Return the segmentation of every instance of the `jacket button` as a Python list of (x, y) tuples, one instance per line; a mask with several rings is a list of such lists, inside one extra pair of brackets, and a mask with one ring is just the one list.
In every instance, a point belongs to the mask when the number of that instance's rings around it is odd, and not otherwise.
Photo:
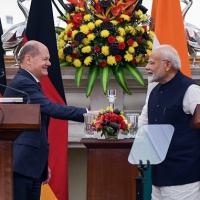
[(158, 121), (156, 117), (154, 120), (156, 123)]
[(155, 106), (158, 108), (161, 106), (158, 104)]

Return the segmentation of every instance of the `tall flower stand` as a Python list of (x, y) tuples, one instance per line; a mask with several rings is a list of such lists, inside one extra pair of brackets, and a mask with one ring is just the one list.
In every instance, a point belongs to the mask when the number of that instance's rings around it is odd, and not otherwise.
[(108, 140), (102, 139), (99, 140), (95, 139), (87, 139), (85, 138), (80, 141), (87, 147), (87, 200), (136, 200), (136, 182), (134, 177), (138, 177), (138, 172), (137, 168), (128, 163), (128, 156), (130, 152), (131, 147), (134, 140), (132, 139), (125, 139), (121, 140), (107, 139)]

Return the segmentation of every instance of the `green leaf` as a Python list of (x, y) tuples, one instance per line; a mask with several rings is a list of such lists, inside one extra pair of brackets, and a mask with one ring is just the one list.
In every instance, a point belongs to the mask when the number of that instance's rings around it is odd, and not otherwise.
[(97, 66), (90, 66), (89, 72), (88, 75), (88, 81), (86, 89), (86, 96), (89, 97), (91, 93), (94, 86), (95, 81), (99, 73), (99, 67)]
[(58, 16), (58, 18), (65, 22), (66, 22), (66, 17), (64, 16)]
[(58, 35), (59, 34), (66, 29), (63, 28), (61, 27), (55, 27), (55, 31)]
[(69, 64), (66, 62), (61, 62), (60, 65), (60, 67), (65, 67)]
[(140, 85), (145, 86), (144, 80), (141, 74), (137, 68), (135, 67), (130, 66), (132, 65), (126, 64), (126, 68), (128, 71), (133, 77)]
[(83, 65), (82, 67), (76, 68), (75, 77), (75, 82), (78, 87), (80, 86), (81, 79), (83, 74)]
[(108, 84), (110, 73), (110, 67), (106, 66), (106, 67), (100, 69), (101, 78), (101, 82), (104, 95), (105, 94), (106, 94)]
[(117, 81), (122, 88), (126, 93), (130, 95), (131, 93), (128, 87), (127, 82), (125, 78), (124, 73), (122, 67), (112, 67), (112, 70), (115, 77)]

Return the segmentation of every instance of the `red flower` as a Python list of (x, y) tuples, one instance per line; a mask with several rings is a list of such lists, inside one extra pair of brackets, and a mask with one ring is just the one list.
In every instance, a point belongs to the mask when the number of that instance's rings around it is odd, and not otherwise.
[(124, 20), (122, 18), (118, 18), (117, 20), (119, 23), (123, 23)]
[(137, 41), (139, 45), (140, 44), (142, 43), (142, 37), (140, 37), (142, 36), (138, 37)]
[(74, 23), (72, 29), (72, 30), (76, 30), (78, 28), (80, 24), (76, 23)]
[[(112, 134), (117, 134), (120, 129), (126, 132), (127, 134), (128, 126), (128, 125), (124, 119), (124, 117), (122, 115), (112, 111), (105, 110), (103, 113), (99, 113), (97, 117), (96, 116), (96, 120), (93, 124), (94, 129), (96, 129), (96, 131), (102, 131), (102, 135), (103, 135), (107, 134), (105, 133), (106, 131), (108, 135), (109, 134), (114, 135)], [(108, 128), (109, 126), (109, 130)]]
[(132, 39), (128, 39), (127, 42), (128, 46), (132, 46), (134, 42), (134, 40)]
[(80, 13), (77, 13), (72, 16), (73, 22), (77, 24), (81, 24), (83, 17), (84, 16)]
[(109, 36), (108, 38), (108, 42), (111, 44), (115, 42), (115, 37), (113, 36)]
[(144, 29), (146, 33), (147, 31), (147, 26), (145, 25), (141, 27), (145, 28)]
[(99, 66), (103, 68), (107, 66), (107, 61), (106, 60), (102, 60), (99, 64)]
[(100, 47), (96, 46), (95, 45), (94, 50), (95, 53), (99, 53), (101, 51)]
[(127, 124), (123, 121), (121, 121), (120, 126), (121, 124), (120, 129), (125, 130), (127, 129)]
[(96, 3), (95, 5), (95, 9), (97, 13), (102, 13), (103, 12), (103, 8), (101, 7), (99, 3)]
[(120, 42), (118, 45), (118, 48), (122, 50), (126, 47), (126, 46), (124, 42)]
[(70, 29), (67, 33), (67, 36), (70, 37), (72, 36), (72, 31)]
[(118, 62), (120, 62), (122, 59), (121, 55), (115, 55), (115, 60)]

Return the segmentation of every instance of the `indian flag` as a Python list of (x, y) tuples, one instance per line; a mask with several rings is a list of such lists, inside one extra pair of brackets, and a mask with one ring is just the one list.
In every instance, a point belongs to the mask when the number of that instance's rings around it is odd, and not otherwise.
[(154, 41), (154, 46), (158, 45), (159, 43), (162, 44), (169, 44), (173, 46), (178, 52), (180, 56), (181, 60), (181, 69), (182, 73), (189, 77), (191, 76), (191, 73), (189, 59), (187, 45), (186, 37), (184, 28), (184, 24), (181, 10), (180, 1), (181, 0), (153, 0), (152, 7), (151, 16), (152, 14), (153, 25), (156, 36), (155, 40)]

